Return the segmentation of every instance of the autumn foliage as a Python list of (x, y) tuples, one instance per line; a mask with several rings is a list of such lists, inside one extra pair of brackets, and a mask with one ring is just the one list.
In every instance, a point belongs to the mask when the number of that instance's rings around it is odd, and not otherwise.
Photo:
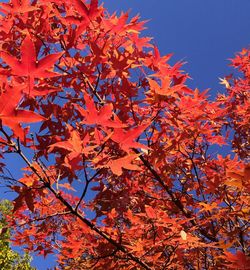
[[(5, 185), (16, 194), (14, 201), (14, 215), (8, 218), (9, 224), (14, 230), (13, 244), (25, 246), (28, 251), (45, 256), (51, 253), (57, 254), (58, 262), (57, 269), (107, 269), (111, 270), (162, 269), (250, 269), (249, 220), (250, 199), (249, 132), (250, 114), (249, 107), (250, 51), (246, 49), (237, 54), (230, 64), (240, 72), (237, 77), (231, 75), (222, 79), (224, 94), (220, 94), (214, 101), (209, 98), (209, 92), (187, 87), (188, 75), (181, 70), (182, 63), (169, 64), (170, 55), (161, 56), (157, 47), (150, 42), (151, 38), (139, 36), (145, 24), (138, 16), (131, 18), (129, 13), (111, 14), (96, 0), (89, 2), (82, 0), (65, 1), (61, 0), (13, 0), (8, 4), (1, 4), (0, 37), (0, 104), (1, 134), (0, 140), (2, 172)], [(27, 165), (23, 169), (20, 180), (10, 176), (4, 163), (6, 155), (11, 155), (18, 165), (21, 160)]]

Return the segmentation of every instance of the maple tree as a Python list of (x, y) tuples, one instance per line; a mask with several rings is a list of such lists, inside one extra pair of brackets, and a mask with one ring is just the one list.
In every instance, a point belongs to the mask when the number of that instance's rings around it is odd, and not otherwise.
[(249, 109), (250, 51), (244, 48), (232, 61), (232, 65), (242, 73), (239, 77), (229, 76), (220, 81), (225, 87), (225, 94), (221, 94), (214, 100), (209, 99), (207, 92), (188, 88), (187, 83), (188, 75), (181, 70), (182, 63), (169, 64), (170, 55), (161, 56), (157, 47), (150, 42), (151, 38), (139, 36), (145, 24), (138, 16), (130, 18), (129, 13), (111, 14), (96, 0), (87, 1), (81, 0), (66, 1), (60, 0), (13, 0), (7, 4), (1, 3), (0, 41), (0, 64), (1, 88), (0, 103), (1, 135), (0, 139), (2, 172), (6, 173), (4, 156), (11, 155), (26, 163), (21, 178), (8, 177), (5, 185), (15, 193), (13, 216), (7, 220), (14, 229), (13, 243), (23, 246), (28, 250), (41, 255), (58, 254), (58, 269), (250, 269), (249, 222), (250, 199), (249, 132), (250, 113)]

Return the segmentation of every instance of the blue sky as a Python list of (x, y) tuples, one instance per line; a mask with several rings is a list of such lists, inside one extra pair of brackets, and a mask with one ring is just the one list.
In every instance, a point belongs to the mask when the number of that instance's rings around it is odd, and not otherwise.
[[(228, 59), (233, 57), (234, 53), (250, 45), (249, 28), (250, 30), (250, 15), (249, 17), (250, 4), (250, 0), (148, 0), (104, 0), (104, 5), (110, 12), (131, 10), (131, 16), (140, 13), (143, 20), (151, 19), (147, 24), (148, 29), (143, 34), (154, 38), (153, 42), (158, 46), (162, 55), (170, 53), (175, 53), (171, 63), (181, 60), (188, 62), (183, 68), (194, 79), (189, 81), (190, 87), (197, 87), (201, 90), (211, 87), (211, 95), (215, 96), (217, 92), (221, 91), (222, 86), (218, 84), (218, 78), (233, 72), (228, 66), (229, 62)], [(45, 260), (35, 258), (33, 263), (39, 270), (43, 270), (53, 266), (53, 259), (49, 258)]]
[(208, 88), (212, 89), (211, 94), (214, 95), (221, 87), (218, 83), (218, 77), (222, 77), (231, 72), (228, 59), (233, 57), (235, 52), (240, 51), (242, 48), (250, 45), (249, 31), (250, 25), (250, 15), (249, 17), (250, 4), (249, 0), (173, 0), (159, 0), (155, 1), (151, 0), (106, 0), (104, 2), (109, 11), (122, 10), (127, 10), (131, 9), (131, 14), (135, 15), (140, 12), (142, 19), (152, 19), (146, 24), (148, 28), (144, 33), (149, 36), (154, 37), (154, 43), (159, 47), (162, 54), (174, 53), (173, 62), (183, 60), (188, 63), (184, 66), (184, 70), (189, 73), (192, 78), (190, 82), (190, 86), (197, 87), (201, 90)]

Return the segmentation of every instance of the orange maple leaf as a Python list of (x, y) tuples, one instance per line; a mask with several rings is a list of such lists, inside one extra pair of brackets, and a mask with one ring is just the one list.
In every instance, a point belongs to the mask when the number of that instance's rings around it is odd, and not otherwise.
[(141, 169), (138, 165), (131, 163), (139, 156), (135, 154), (131, 154), (133, 155), (128, 155), (124, 157), (117, 159), (111, 159), (107, 164), (108, 167), (110, 167), (111, 171), (115, 174), (119, 176), (122, 175), (122, 168), (129, 170), (136, 170), (140, 171)]

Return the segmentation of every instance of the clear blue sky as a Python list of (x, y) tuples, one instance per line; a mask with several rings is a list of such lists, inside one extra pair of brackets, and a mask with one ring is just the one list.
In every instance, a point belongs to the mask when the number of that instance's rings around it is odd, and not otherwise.
[[(201, 90), (208, 88), (212, 88), (211, 93), (214, 96), (222, 87), (218, 83), (218, 77), (222, 77), (232, 71), (227, 66), (229, 63), (228, 59), (233, 57), (234, 53), (250, 45), (250, 17), (249, 13), (250, 7), (250, 0), (149, 0), (104, 0), (104, 5), (111, 12), (131, 9), (131, 16), (140, 13), (143, 20), (151, 19), (147, 24), (148, 29), (144, 31), (144, 35), (154, 37), (154, 42), (159, 48), (162, 54), (174, 53), (173, 62), (183, 60), (189, 62), (183, 67), (193, 79), (190, 83), (190, 86), (197, 87)], [(49, 258), (45, 260), (34, 258), (34, 264), (39, 270), (43, 270), (53, 266), (53, 260)]]
[(162, 54), (174, 53), (173, 62), (181, 60), (189, 62), (183, 67), (193, 79), (190, 83), (190, 86), (202, 89), (211, 88), (213, 96), (221, 87), (218, 83), (218, 77), (222, 77), (232, 71), (228, 67), (229, 62), (228, 59), (233, 57), (234, 53), (241, 50), (242, 48), (250, 45), (250, 17), (249, 13), (250, 7), (250, 0), (244, 0), (159, 0), (155, 1), (151, 0), (104, 0), (105, 5), (110, 11), (131, 9), (133, 15), (139, 13), (143, 19), (151, 19), (147, 24), (148, 29), (145, 32), (146, 35), (153, 37), (155, 44), (159, 47)]

